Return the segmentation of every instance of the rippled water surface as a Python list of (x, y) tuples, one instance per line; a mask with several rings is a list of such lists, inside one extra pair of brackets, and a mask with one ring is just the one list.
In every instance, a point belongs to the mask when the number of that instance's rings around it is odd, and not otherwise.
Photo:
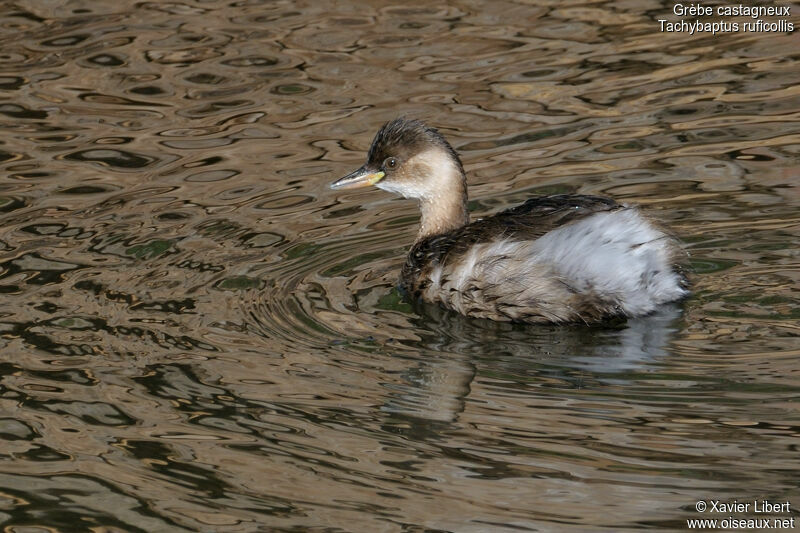
[[(673, 4), (650, 2), (419, 3), (244, 1), (121, 2), (20, 0), (1, 3), (0, 31), (0, 521), (8, 531), (458, 531), (683, 530), (698, 500), (768, 499), (800, 505), (800, 254), (800, 33), (740, 33), (711, 36), (657, 31)], [(417, 224), (417, 206), (379, 191), (330, 191), (327, 183), (360, 165), (373, 134), (384, 121), (401, 114), (424, 119), (441, 129), (463, 156), (469, 179), (472, 214), (479, 217), (541, 193), (601, 193), (637, 205), (673, 228), (686, 244), (693, 270), (693, 297), (654, 316), (605, 327), (532, 327), (473, 320), (403, 302), (394, 285)]]

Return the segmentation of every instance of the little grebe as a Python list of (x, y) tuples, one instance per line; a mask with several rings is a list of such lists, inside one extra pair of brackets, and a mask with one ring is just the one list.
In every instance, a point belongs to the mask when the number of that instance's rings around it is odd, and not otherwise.
[(437, 130), (419, 121), (400, 118), (387, 123), (378, 132), (369, 149), (365, 165), (330, 185), (334, 190), (372, 186), (418, 200), (421, 211), (421, 226), (401, 273), (401, 287), (412, 297), (439, 304), (468, 316), (529, 323), (556, 322), (594, 322), (613, 317), (635, 317), (653, 312), (658, 305), (687, 296), (686, 280), (678, 266), (681, 250), (678, 242), (641, 214), (637, 208), (621, 205), (606, 197), (567, 194), (533, 198), (520, 205), (486, 218), (469, 222), (465, 173), (457, 153)]

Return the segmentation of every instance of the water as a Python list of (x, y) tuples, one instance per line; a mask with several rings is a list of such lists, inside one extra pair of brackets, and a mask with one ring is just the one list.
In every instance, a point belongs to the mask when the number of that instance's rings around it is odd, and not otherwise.
[[(800, 34), (742, 33), (711, 36), (659, 32), (656, 20), (668, 14), (672, 4), (539, 2), (534, 5), (460, 2), (447, 7), (418, 4), (252, 2), (76, 2), (5, 2), (0, 20), (0, 431), (0, 521), (8, 531), (543, 531), (685, 530), (687, 519), (753, 516), (695, 511), (696, 501), (790, 501), (793, 514), (799, 505), (800, 358), (798, 234), (800, 230)], [(440, 128), (462, 154), (469, 177), (472, 215), (481, 216), (544, 193), (581, 192), (638, 204), (681, 236), (692, 259), (693, 297), (656, 315), (606, 327), (527, 327), (473, 320), (404, 303), (393, 287), (418, 221), (415, 205), (379, 191), (331, 192), (326, 184), (359, 165), (378, 125), (400, 114), (424, 119)]]

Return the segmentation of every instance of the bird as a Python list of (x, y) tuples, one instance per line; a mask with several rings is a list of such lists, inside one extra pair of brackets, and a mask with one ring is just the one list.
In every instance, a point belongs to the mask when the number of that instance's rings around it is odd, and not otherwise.
[(680, 300), (689, 294), (684, 265), (686, 255), (679, 241), (665, 228), (645, 216), (638, 207), (620, 204), (608, 197), (581, 194), (562, 194), (534, 197), (517, 206), (471, 222), (467, 206), (467, 179), (459, 155), (438, 130), (419, 120), (400, 117), (385, 123), (374, 137), (363, 166), (330, 184), (331, 189), (351, 189), (371, 186), (418, 201), (421, 214), (419, 230), (400, 273), (399, 289), (411, 299), (432, 303), (470, 317), (520, 323), (593, 323), (643, 316), (653, 313), (663, 304)]

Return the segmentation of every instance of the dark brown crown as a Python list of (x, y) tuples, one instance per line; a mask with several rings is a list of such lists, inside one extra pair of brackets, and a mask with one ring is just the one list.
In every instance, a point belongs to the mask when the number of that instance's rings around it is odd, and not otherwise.
[(368, 153), (367, 160), (370, 167), (379, 168), (388, 157), (395, 157), (402, 163), (417, 154), (431, 148), (432, 145), (442, 148), (452, 157), (463, 174), (463, 169), (460, 159), (455, 151), (440, 133), (435, 129), (418, 120), (398, 118), (384, 124), (374, 138)]

